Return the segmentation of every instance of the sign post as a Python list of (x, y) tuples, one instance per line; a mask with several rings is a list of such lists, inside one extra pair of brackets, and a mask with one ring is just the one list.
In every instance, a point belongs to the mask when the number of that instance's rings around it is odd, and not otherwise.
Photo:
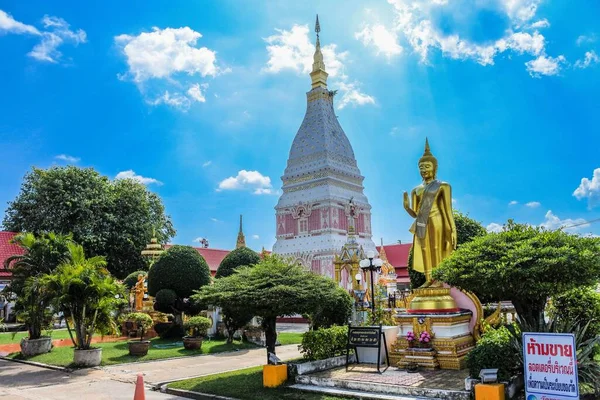
[[(355, 351), (356, 361), (358, 365), (360, 362), (357, 350), (358, 347), (371, 348), (377, 348), (377, 371), (380, 373), (385, 372), (389, 366), (389, 357), (385, 335), (383, 333), (381, 326), (376, 326), (356, 327), (348, 326), (348, 340), (346, 352), (346, 370), (348, 370), (349, 360), (349, 351), (352, 347)], [(380, 369), (381, 359), (381, 349), (382, 343), (385, 349), (386, 367), (382, 372)]]
[(551, 333), (522, 333), (523, 345), (526, 400), (579, 400), (579, 391), (575, 340), (573, 334)]

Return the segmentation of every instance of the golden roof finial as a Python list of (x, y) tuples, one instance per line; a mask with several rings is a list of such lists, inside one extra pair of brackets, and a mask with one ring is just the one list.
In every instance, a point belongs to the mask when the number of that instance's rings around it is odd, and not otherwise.
[(379, 258), (386, 263), (389, 262), (386, 254), (383, 242), (383, 238), (381, 238), (381, 243), (379, 253)]
[(238, 235), (236, 244), (236, 248), (245, 247), (246, 247), (245, 238), (244, 234), (243, 234), (242, 215), (240, 215), (240, 223)]
[(327, 87), (327, 83), (326, 83), (328, 75), (326, 71), (321, 50), (319, 34), (321, 30), (319, 20), (317, 14), (315, 26), (316, 38), (316, 46), (314, 56), (313, 68), (310, 74), (312, 81), (312, 88), (314, 89), (318, 87), (325, 88)]

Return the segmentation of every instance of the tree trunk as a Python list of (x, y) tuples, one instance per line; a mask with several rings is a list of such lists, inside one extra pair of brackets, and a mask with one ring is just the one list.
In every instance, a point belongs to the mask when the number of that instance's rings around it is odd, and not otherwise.
[(520, 320), (526, 323), (527, 327), (536, 331), (541, 331), (543, 326), (545, 325), (544, 312), (546, 301), (546, 299), (535, 302), (529, 301), (525, 304), (518, 301), (513, 300), (512, 302), (518, 315)]
[(227, 329), (228, 334), (227, 341), (226, 343), (229, 344), (233, 343), (234, 335), (236, 330), (235, 329), (231, 330), (232, 329)]
[(266, 343), (267, 351), (267, 363), (270, 364), (268, 357), (268, 354), (271, 353), (276, 354), (275, 347), (277, 337), (276, 328), (276, 317), (269, 317), (267, 318), (263, 318), (262, 324), (265, 334)]

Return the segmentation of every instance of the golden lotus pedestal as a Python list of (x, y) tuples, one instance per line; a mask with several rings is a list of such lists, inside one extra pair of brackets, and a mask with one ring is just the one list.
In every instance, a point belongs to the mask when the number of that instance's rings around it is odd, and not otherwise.
[[(402, 368), (414, 363), (425, 368), (436, 368), (458, 370), (466, 367), (466, 354), (475, 347), (471, 321), (474, 315), (470, 310), (458, 308), (453, 298), (450, 294), (450, 288), (436, 287), (415, 289), (415, 294), (406, 311), (396, 314), (395, 319), (399, 327), (399, 335), (390, 355), (390, 362)], [(412, 332), (417, 341), (423, 331), (429, 332), (431, 339), (430, 345), (434, 352), (427, 352), (420, 349), (412, 348), (406, 338), (408, 332)]]

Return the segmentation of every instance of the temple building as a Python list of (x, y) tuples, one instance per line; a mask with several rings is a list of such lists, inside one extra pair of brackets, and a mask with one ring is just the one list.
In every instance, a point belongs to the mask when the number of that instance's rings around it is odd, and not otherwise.
[(333, 103), (335, 92), (327, 89), (327, 75), (320, 44), (320, 24), (317, 16), (316, 27), (316, 48), (311, 76), (312, 88), (307, 94), (307, 107), (304, 119), (293, 141), (282, 180), (282, 194), (276, 206), (276, 242), (273, 248), (274, 253), (293, 257), (307, 268), (334, 279), (334, 257), (346, 243), (348, 231), (353, 224), (357, 244), (364, 252), (377, 249), (371, 238), (371, 207), (364, 193), (363, 178), (357, 165), (352, 147), (335, 114)]

